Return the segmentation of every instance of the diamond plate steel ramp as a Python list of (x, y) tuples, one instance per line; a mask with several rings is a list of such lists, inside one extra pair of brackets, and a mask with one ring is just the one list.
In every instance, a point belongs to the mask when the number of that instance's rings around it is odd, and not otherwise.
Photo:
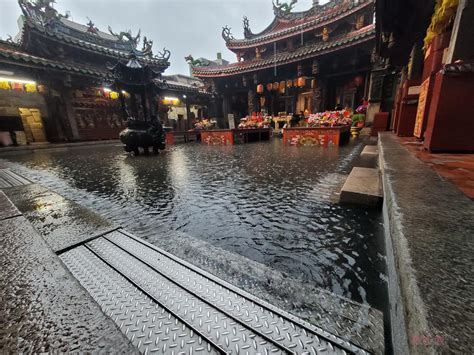
[(31, 181), (15, 173), (9, 169), (0, 169), (0, 189), (31, 184)]
[[(261, 354), (279, 353), (321, 354), (367, 353), (354, 345), (273, 306), (195, 267), (188, 263), (121, 230), (112, 232), (60, 255), (72, 272), (122, 330), (142, 352), (159, 351), (163, 353), (188, 353), (199, 350), (210, 353)], [(180, 333), (184, 340), (179, 342), (177, 336), (172, 335), (165, 339), (157, 334), (161, 332)], [(163, 324), (157, 325), (155, 314), (159, 314), (170, 322), (165, 328)]]
[(192, 351), (213, 354), (221, 353), (216, 347), (207, 342), (199, 335), (147, 295), (102, 261), (83, 245), (61, 255), (61, 258), (74, 275), (98, 303), (107, 315), (113, 319), (120, 329), (142, 353), (179, 353)]

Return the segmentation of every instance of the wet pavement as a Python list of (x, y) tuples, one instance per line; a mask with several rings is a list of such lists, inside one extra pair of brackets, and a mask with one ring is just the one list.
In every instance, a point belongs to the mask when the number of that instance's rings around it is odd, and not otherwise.
[(385, 303), (385, 286), (382, 228), (380, 212), (339, 206), (333, 202), (332, 196), (346, 176), (363, 147), (362, 141), (337, 149), (324, 149), (284, 147), (278, 139), (273, 142), (227, 147), (210, 147), (192, 144), (173, 147), (170, 151), (158, 157), (132, 157), (123, 153), (120, 147), (82, 148), (57, 151), (47, 151), (7, 158), (23, 165), (13, 164), (23, 175), (37, 181), (66, 197), (97, 212), (116, 225), (120, 225), (158, 246), (169, 245), (169, 234), (176, 231), (262, 264), (293, 279), (325, 289), (344, 297), (382, 309)]
[(112, 224), (105, 219), (74, 202), (67, 199), (37, 184), (32, 184), (24, 186), (14, 187), (6, 190), (6, 192), (12, 201), (45, 240), (54, 252), (58, 252), (71, 246), (82, 242), (96, 235), (104, 232), (113, 228)]
[(2, 353), (34, 353), (79, 351), (92, 352), (119, 352), (134, 353), (135, 350), (110, 319), (103, 314), (97, 304), (70, 273), (41, 237), (4, 195), (0, 192), (0, 204), (2, 208), (0, 218), (1, 243), (0, 254), (0, 297), (1, 301), (0, 312), (0, 348)]

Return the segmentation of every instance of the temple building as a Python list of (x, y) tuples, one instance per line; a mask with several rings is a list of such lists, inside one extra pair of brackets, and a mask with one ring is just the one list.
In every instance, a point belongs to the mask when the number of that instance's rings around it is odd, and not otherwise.
[(278, 1), (273, 4), (274, 19), (270, 25), (259, 33), (253, 33), (247, 18), (243, 19), (244, 37), (237, 40), (227, 26), (223, 28), (222, 35), (228, 49), (236, 55), (236, 62), (226, 65), (211, 65), (204, 63), (196, 63), (193, 67), (193, 74), (205, 81), (208, 90), (217, 93), (221, 100), (215, 116), (224, 118), (220, 124), (226, 126), (228, 117), (238, 119), (254, 112), (262, 112), (273, 116), (316, 112), (337, 107), (357, 108), (364, 99), (369, 99), (373, 53), (375, 43), (374, 0), (333, 0), (321, 6), (316, 0), (308, 11), (292, 12), (294, 1), (289, 4), (282, 4)]
[(377, 0), (377, 51), (380, 56), (386, 58), (387, 64), (397, 72), (399, 84), (396, 88), (395, 103), (392, 110), (388, 112), (392, 117), (390, 126), (398, 136), (415, 137), (422, 141), (425, 149), (434, 152), (474, 152), (474, 120), (472, 120), (472, 107), (468, 104), (474, 100), (474, 32), (472, 28), (472, 20), (474, 16), (474, 3), (467, 0), (431, 0), (422, 2)]
[[(117, 139), (119, 131), (123, 129), (125, 117), (120, 109), (119, 97), (128, 93), (119, 93), (111, 91), (108, 87), (112, 80), (110, 68), (118, 62), (126, 63), (132, 55), (142, 65), (149, 66), (154, 72), (161, 73), (169, 66), (170, 51), (164, 49), (156, 54), (152, 51), (153, 41), (144, 36), (142, 42), (140, 30), (135, 35), (129, 31), (116, 33), (110, 26), (107, 32), (99, 30), (92, 21), (84, 25), (71, 21), (67, 15), (60, 14), (52, 5), (55, 1), (40, 1), (18, 0), (23, 14), (19, 19), (20, 32), (16, 37), (0, 42), (0, 132), (14, 132), (14, 136), (19, 144), (30, 143), (109, 139)], [(178, 83), (169, 83), (161, 76), (156, 79), (156, 91), (160, 96), (160, 104), (171, 106), (178, 101), (164, 102), (164, 96), (186, 98), (188, 107), (192, 100), (205, 101), (210, 95), (202, 91), (200, 87)], [(152, 108), (151, 112), (162, 112), (167, 111)], [(165, 112), (162, 118), (167, 123), (167, 116)]]

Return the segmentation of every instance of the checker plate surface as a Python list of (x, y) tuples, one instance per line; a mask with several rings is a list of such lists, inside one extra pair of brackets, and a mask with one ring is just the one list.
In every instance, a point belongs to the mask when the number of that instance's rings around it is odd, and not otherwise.
[(365, 354), (364, 350), (342, 339), (277, 308), (133, 236), (122, 230), (114, 231), (64, 253), (60, 257), (79, 281), (100, 305), (105, 313), (113, 319), (121, 330), (142, 353), (190, 354), (194, 353), (211, 354), (225, 353), (240, 354), (345, 354), (352, 353)]

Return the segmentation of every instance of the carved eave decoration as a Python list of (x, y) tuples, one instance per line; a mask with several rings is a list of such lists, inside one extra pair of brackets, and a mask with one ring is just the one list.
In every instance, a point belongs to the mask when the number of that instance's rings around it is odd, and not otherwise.
[(222, 37), (225, 41), (226, 43), (230, 41), (235, 39), (231, 32), (231, 28), (226, 25), (222, 29)]
[(250, 28), (249, 21), (247, 17), (245, 15), (243, 18), (244, 37), (244, 38), (249, 39), (253, 37), (253, 34)]
[(30, 0), (17, 0), (24, 16), (30, 19), (43, 26), (49, 25), (55, 21), (59, 20), (61, 17), (68, 18), (68, 16), (60, 14), (57, 10), (53, 8), (52, 4), (54, 4), (56, 0), (38, 0), (34, 2)]

